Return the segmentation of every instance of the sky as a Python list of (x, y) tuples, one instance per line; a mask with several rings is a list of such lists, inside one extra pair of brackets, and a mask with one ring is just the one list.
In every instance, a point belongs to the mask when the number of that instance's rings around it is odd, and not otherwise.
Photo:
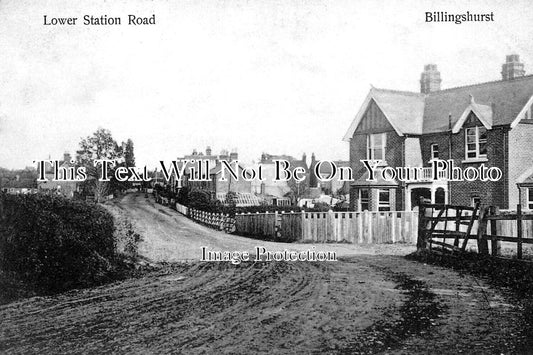
[[(342, 139), (371, 86), (419, 92), (419, 80), (424, 64), (437, 63), (442, 79), (442, 89), (501, 79), (501, 67), (507, 54), (518, 53), (527, 73), (533, 73), (533, 1), (324, 1), (320, 0), (218, 1), (42, 1), (2, 0), (0, 4), (0, 168), (22, 168), (39, 159), (61, 159), (65, 151), (75, 154), (80, 140), (102, 127), (110, 130), (117, 141), (134, 140), (137, 166), (157, 166), (159, 160), (172, 160), (208, 146), (216, 153), (224, 149), (238, 151), (240, 161), (247, 163), (258, 160), (262, 152), (300, 157), (304, 152), (323, 160), (349, 160), (348, 145)], [(494, 23), (428, 23), (424, 21), (426, 11), (494, 13)], [(83, 15), (122, 17), (122, 26), (83, 26)], [(79, 17), (77, 26), (43, 26), (44, 17)], [(156, 26), (127, 26), (127, 16), (156, 16)]]

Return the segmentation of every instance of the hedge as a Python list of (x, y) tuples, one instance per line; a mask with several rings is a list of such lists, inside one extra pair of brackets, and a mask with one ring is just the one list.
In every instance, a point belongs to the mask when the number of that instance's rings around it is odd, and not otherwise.
[(114, 227), (112, 215), (100, 206), (80, 201), (73, 201), (62, 197), (41, 194), (27, 195), (10, 195), (0, 194), (3, 204), (3, 216), (0, 216), (0, 267), (2, 271), (10, 273), (41, 292), (57, 292), (75, 288), (81, 288), (101, 284), (112, 279), (119, 259), (116, 253), (115, 242), (113, 235)]

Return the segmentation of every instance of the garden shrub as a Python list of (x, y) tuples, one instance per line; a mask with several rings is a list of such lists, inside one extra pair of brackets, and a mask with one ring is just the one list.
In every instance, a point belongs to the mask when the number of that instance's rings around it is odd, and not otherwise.
[(33, 195), (0, 195), (4, 208), (3, 216), (0, 216), (0, 268), (5, 272), (11, 273), (41, 292), (57, 292), (69, 289), (86, 287), (100, 284), (113, 278), (116, 267), (117, 258), (115, 241), (113, 236), (114, 224), (112, 215), (99, 205), (66, 199), (62, 197), (40, 194)]

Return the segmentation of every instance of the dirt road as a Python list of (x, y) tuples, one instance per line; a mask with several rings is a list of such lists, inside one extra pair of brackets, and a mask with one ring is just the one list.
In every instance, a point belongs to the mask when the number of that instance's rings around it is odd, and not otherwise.
[[(93, 289), (76, 291), (52, 297), (34, 298), (0, 306), (0, 353), (131, 353), (242, 354), (257, 353), (296, 354), (439, 353), (446, 354), (469, 353), (515, 353), (520, 351), (521, 327), (520, 310), (514, 307), (500, 291), (490, 288), (481, 280), (446, 269), (410, 261), (396, 254), (405, 249), (396, 247), (362, 248), (348, 245), (324, 246), (337, 249), (344, 256), (338, 262), (265, 262), (240, 264), (193, 262), (173, 264), (137, 279), (132, 279)], [(257, 241), (226, 235), (198, 226), (165, 208), (145, 200), (134, 204), (136, 196), (128, 196), (121, 206), (147, 232), (142, 250), (150, 258), (160, 260), (197, 259), (199, 245), (240, 250), (257, 245)], [(286, 247), (274, 243), (269, 248)]]
[(404, 255), (415, 250), (413, 246), (402, 245), (388, 246), (378, 245), (356, 246), (348, 244), (319, 244), (279, 243), (262, 241), (229, 234), (199, 225), (173, 210), (167, 207), (155, 203), (152, 197), (146, 197), (141, 193), (125, 195), (120, 202), (114, 206), (121, 209), (135, 224), (135, 228), (143, 237), (144, 241), (140, 243), (139, 251), (142, 255), (153, 261), (181, 261), (185, 260), (198, 261), (202, 255), (202, 245), (210, 250), (233, 251), (254, 251), (256, 246), (262, 246), (270, 250), (282, 251), (285, 249), (299, 251), (313, 248), (318, 251), (331, 251), (340, 256), (359, 254), (387, 254)]

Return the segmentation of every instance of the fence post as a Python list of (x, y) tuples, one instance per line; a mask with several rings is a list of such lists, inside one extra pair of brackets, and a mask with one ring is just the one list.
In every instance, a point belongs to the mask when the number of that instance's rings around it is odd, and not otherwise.
[(522, 259), (522, 220), (523, 218), (520, 204), (518, 204), (517, 207), (517, 257), (518, 259)]
[[(501, 242), (494, 238), (491, 241), (491, 250), (492, 256), (497, 256), (501, 254)], [(498, 235), (497, 230), (497, 222), (496, 220), (492, 220), (490, 221), (491, 231), (491, 235)], [(499, 214), (499, 208), (496, 206), (491, 206), (490, 209), (489, 215), (494, 216)]]
[(306, 239), (305, 232), (305, 211), (303, 210), (299, 213), (301, 213), (301, 221), (300, 219), (301, 227), (301, 240), (305, 240)]
[(427, 247), (427, 243), (425, 233), (425, 208), (426, 210), (422, 196), (419, 204), (418, 227), (417, 249), (417, 250), (426, 249)]
[[(478, 248), (478, 252), (481, 254), (488, 254), (488, 243), (486, 237), (485, 238), (487, 227), (487, 221), (486, 217), (489, 213), (490, 209), (489, 207), (485, 207), (481, 212), (478, 218), (478, 230), (477, 234)], [(491, 230), (491, 234), (493, 233)]]

